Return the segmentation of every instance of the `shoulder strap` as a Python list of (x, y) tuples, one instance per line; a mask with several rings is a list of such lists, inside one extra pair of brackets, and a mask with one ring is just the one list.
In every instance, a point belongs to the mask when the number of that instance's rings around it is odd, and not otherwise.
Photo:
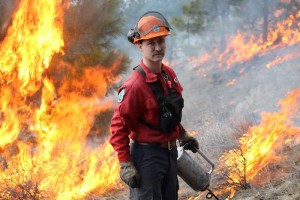
[(139, 64), (138, 66), (134, 67), (133, 70), (137, 70), (145, 79), (146, 75), (144, 71), (140, 66)]
[[(153, 82), (147, 84), (150, 86), (150, 87), (155, 96), (159, 106), (159, 109), (164, 103), (164, 95), (163, 90), (161, 86), (158, 81)], [(147, 122), (143, 119), (142, 118), (138, 118), (138, 121), (149, 127), (151, 129), (156, 130), (160, 130), (160, 127)], [(138, 65), (139, 66), (134, 67), (133, 70), (137, 70), (145, 79), (146, 75), (143, 69)]]
[[(164, 102), (164, 93), (162, 88), (158, 81), (156, 81), (154, 82), (148, 83), (148, 84), (152, 90), (152, 91), (154, 94), (156, 98), (159, 105), (160, 107)], [(140, 66), (140, 65), (137, 66), (133, 68), (133, 69), (138, 71), (145, 79), (146, 75), (144, 71)]]

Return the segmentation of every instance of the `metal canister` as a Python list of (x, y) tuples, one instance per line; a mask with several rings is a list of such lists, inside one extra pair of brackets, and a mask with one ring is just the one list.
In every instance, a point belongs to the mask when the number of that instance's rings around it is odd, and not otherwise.
[(178, 151), (177, 164), (178, 175), (193, 189), (196, 191), (203, 191), (207, 189), (209, 187), (210, 183), (211, 175), (214, 169), (214, 164), (199, 150), (196, 151), (210, 164), (211, 168), (210, 172), (206, 172), (184, 149), (184, 147), (177, 147)]

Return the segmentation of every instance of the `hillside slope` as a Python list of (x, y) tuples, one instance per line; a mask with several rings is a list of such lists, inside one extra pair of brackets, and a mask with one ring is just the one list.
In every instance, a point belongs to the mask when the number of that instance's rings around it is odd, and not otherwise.
[[(196, 137), (200, 140), (201, 149), (217, 164), (220, 156), (226, 150), (235, 148), (238, 142), (238, 138), (242, 136), (250, 125), (254, 126), (260, 123), (262, 112), (275, 113), (279, 110), (278, 102), (282, 99), (292, 90), (300, 88), (300, 68), (299, 59), (290, 60), (274, 66), (270, 68), (266, 68), (266, 59), (272, 59), (272, 54), (267, 58), (262, 57), (250, 62), (233, 66), (229, 69), (218, 68), (216, 67), (209, 71), (205, 71), (206, 75), (201, 74), (201, 66), (197, 66), (197, 63), (191, 63), (185, 62), (184, 66), (180, 64), (174, 67), (184, 88), (185, 106), (183, 120), (183, 126), (196, 132)], [(251, 189), (238, 191), (233, 199), (300, 199), (300, 170), (299, 145), (294, 146), (292, 145), (280, 152), (279, 156), (283, 158), (282, 160), (268, 165), (261, 173), (259, 177), (255, 177), (250, 183)], [(204, 193), (199, 193), (192, 191), (185, 183), (181, 183), (181, 199), (205, 199)], [(294, 126), (299, 127), (299, 110), (294, 112), (298, 112), (294, 120)], [(282, 49), (272, 52), (274, 55), (282, 51)], [(234, 79), (234, 84), (227, 84)], [(212, 187), (215, 187), (214, 182), (212, 179)], [(242, 68), (244, 73), (238, 73)]]

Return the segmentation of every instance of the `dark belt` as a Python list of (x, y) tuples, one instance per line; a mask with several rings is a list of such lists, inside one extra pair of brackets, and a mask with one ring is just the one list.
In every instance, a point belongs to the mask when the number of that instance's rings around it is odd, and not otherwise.
[(170, 150), (177, 147), (176, 143), (176, 139), (166, 142), (162, 143), (153, 142), (151, 143), (140, 142), (134, 141), (134, 143), (142, 145), (146, 145), (159, 147), (164, 148)]

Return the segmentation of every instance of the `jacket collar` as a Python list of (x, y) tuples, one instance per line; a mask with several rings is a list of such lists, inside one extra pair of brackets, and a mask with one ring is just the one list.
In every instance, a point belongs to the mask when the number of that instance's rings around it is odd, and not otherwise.
[[(158, 79), (157, 74), (152, 73), (149, 69), (143, 62), (143, 60), (141, 60), (139, 65), (141, 66), (144, 71), (146, 75), (145, 80), (148, 84), (148, 82), (153, 82), (157, 80)], [(162, 66), (161, 70), (164, 71), (165, 71), (165, 67), (163, 63)]]

